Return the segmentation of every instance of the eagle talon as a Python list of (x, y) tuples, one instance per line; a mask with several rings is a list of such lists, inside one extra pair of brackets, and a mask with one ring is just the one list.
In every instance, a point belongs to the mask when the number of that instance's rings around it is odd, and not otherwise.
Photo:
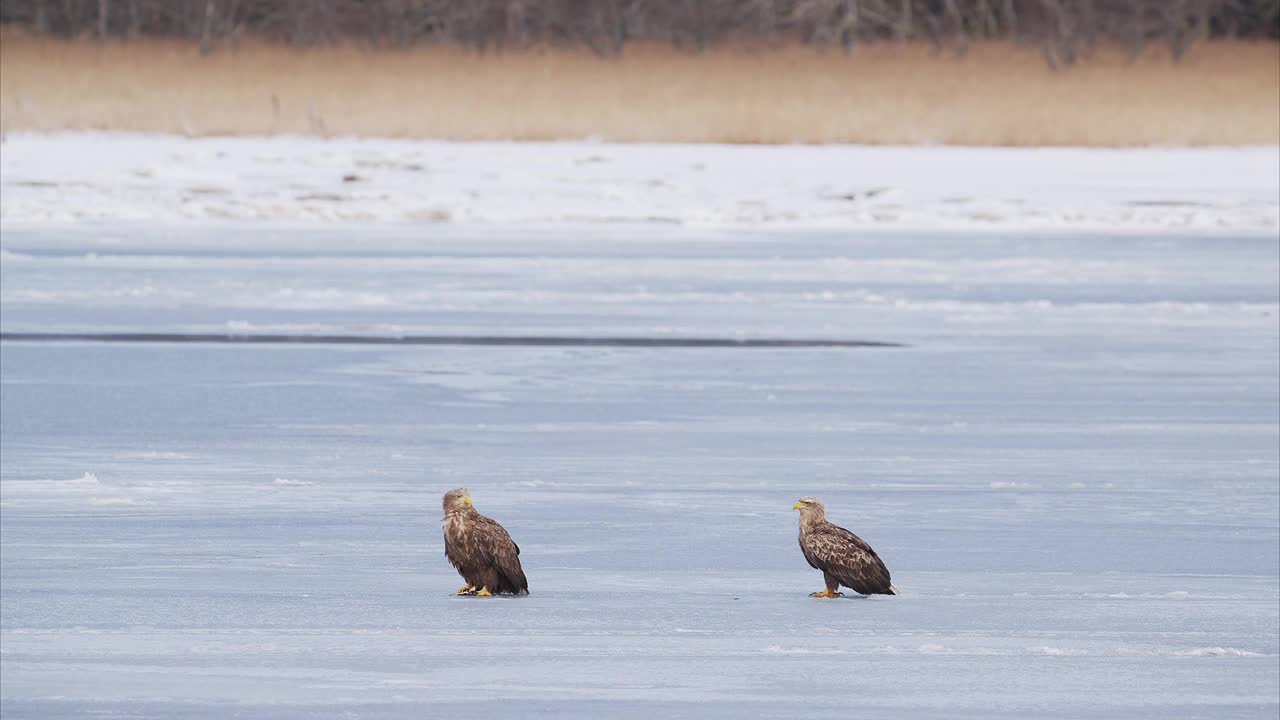
[(456, 595), (466, 595), (474, 593), (475, 589), (473, 585), (469, 584), (461, 588), (456, 591)]
[(480, 597), (492, 597), (493, 593), (489, 591), (487, 587), (485, 588), (481, 588), (474, 592), (475, 596)]
[(843, 593), (839, 592), (834, 592), (829, 589), (823, 590), (825, 591), (811, 593), (809, 597), (822, 598), (829, 598), (844, 597)]

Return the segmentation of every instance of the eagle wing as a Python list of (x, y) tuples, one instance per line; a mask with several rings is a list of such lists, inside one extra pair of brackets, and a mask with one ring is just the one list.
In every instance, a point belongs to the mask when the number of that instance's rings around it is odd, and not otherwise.
[(528, 583), (519, 560), (520, 549), (507, 532), (499, 523), (485, 516), (480, 516), (477, 520), (475, 527), (478, 548), (484, 560), (504, 577), (515, 593), (528, 592)]
[(827, 523), (823, 523), (806, 533), (801, 539), (800, 545), (805, 558), (811, 566), (835, 577), (844, 585), (861, 594), (893, 594), (889, 570), (872, 548), (858, 536), (844, 528)]

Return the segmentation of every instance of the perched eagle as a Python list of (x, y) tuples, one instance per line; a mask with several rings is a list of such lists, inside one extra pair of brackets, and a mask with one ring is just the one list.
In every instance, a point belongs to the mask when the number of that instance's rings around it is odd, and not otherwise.
[(824, 504), (812, 497), (802, 497), (791, 508), (800, 512), (799, 544), (805, 558), (812, 567), (823, 571), (826, 591), (811, 593), (812, 597), (839, 597), (838, 587), (843, 585), (862, 595), (881, 594), (893, 595), (897, 593), (892, 585), (889, 571), (873, 549), (855, 534), (826, 520)]
[(528, 594), (528, 584), (519, 560), (520, 549), (500, 524), (475, 510), (467, 488), (457, 488), (445, 494), (443, 500), (443, 527), (446, 557), (467, 583), (457, 594), (474, 594), (478, 596), (490, 596), (496, 593)]

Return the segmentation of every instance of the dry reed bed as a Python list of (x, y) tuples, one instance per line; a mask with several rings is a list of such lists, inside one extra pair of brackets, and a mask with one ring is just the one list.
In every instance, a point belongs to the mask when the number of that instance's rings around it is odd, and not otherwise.
[(1158, 49), (1134, 59), (1120, 52), (1099, 51), (1078, 66), (1054, 71), (1035, 50), (1004, 44), (973, 45), (964, 54), (915, 45), (875, 45), (847, 53), (797, 48), (717, 49), (698, 56), (658, 46), (628, 47), (622, 58), (604, 59), (577, 50), (540, 50), (486, 55), (440, 46), (401, 52), (374, 52), (347, 46), (303, 50), (253, 43), (204, 57), (189, 44), (149, 40), (106, 44), (49, 40), (9, 31), (0, 43), (0, 122), (7, 131), (93, 129), (212, 135), (312, 134), (426, 138), (540, 140), (595, 137), (619, 141), (781, 143), (948, 144), (1016, 146), (1063, 145), (1095, 146), (1250, 144), (1280, 143), (1280, 43), (1211, 42), (1196, 46), (1179, 64)]

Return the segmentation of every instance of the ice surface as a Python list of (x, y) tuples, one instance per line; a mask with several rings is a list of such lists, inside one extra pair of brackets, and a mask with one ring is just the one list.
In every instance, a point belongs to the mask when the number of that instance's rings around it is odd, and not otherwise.
[(220, 220), (545, 225), (639, 222), (698, 227), (869, 228), (1086, 228), (1119, 231), (1275, 230), (1280, 227), (1280, 147), (1107, 149), (808, 146), (617, 145), (593, 143), (459, 143), (363, 139), (249, 138), (189, 139), (164, 135), (9, 134), (0, 157), (0, 219), (7, 223), (63, 223), (115, 221), (158, 223)]
[[(253, 228), (237, 225), (68, 227), (26, 225), (0, 236), (0, 325), (4, 330), (297, 331), (850, 337), (908, 343), (883, 349), (692, 349), (0, 344), (0, 699), (5, 717), (252, 718), (591, 717), (795, 717), (812, 714), (909, 717), (1274, 717), (1280, 708), (1280, 252), (1274, 235), (723, 232), (665, 229)], [(486, 600), (449, 595), (461, 582), (444, 560), (438, 520), (440, 493), (461, 485), (521, 543), (532, 596)], [(809, 599), (822, 580), (799, 556), (792, 502), (802, 494), (822, 497), (832, 518), (871, 541), (890, 566), (901, 597)]]

